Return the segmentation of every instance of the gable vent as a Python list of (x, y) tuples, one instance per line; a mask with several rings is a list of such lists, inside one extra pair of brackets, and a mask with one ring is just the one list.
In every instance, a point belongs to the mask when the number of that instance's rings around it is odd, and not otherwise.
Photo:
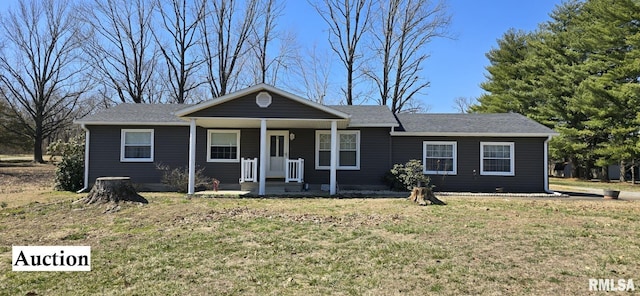
[(264, 108), (268, 107), (272, 102), (272, 98), (270, 94), (267, 92), (260, 92), (256, 97), (256, 103), (259, 107)]

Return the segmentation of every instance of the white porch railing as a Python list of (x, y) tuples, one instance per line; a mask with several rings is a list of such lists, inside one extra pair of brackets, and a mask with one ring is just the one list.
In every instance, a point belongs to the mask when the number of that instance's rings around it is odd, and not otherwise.
[(240, 183), (247, 182), (257, 182), (257, 176), (258, 158), (252, 158), (254, 159), (246, 158), (241, 158), (241, 176), (239, 181)]
[(285, 183), (294, 182), (302, 183), (304, 180), (304, 159), (300, 158), (295, 160), (286, 159), (285, 168)]

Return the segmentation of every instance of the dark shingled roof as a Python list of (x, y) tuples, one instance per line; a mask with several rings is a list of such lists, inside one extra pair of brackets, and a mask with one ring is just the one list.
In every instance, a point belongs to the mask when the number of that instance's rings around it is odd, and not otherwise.
[(191, 104), (143, 104), (123, 103), (110, 108), (99, 111), (97, 113), (88, 115), (82, 118), (77, 120), (77, 123), (113, 123), (117, 122), (132, 123), (170, 123), (187, 123), (173, 114), (173, 113), (179, 110), (192, 106)]
[(421, 133), (446, 134), (450, 133), (454, 134), (458, 133), (471, 134), (493, 134), (497, 135), (504, 134), (545, 134), (552, 135), (557, 133), (541, 124), (522, 115), (515, 113), (501, 113), (499, 114), (397, 114), (401, 127), (396, 131), (404, 131), (408, 133)]
[(350, 126), (383, 126), (385, 127), (398, 126), (398, 123), (393, 114), (387, 106), (373, 105), (332, 105), (328, 107), (351, 115)]
[[(554, 131), (522, 115), (515, 113), (491, 114), (397, 114), (398, 121), (387, 106), (371, 105), (367, 106), (357, 105), (346, 106), (342, 105), (333, 105), (328, 107), (351, 115), (350, 125), (355, 127), (376, 126), (385, 127), (398, 126), (399, 120), (400, 126), (396, 128), (396, 134), (409, 133), (442, 134), (460, 134), (497, 135), (520, 134), (553, 135)], [(138, 124), (150, 123), (171, 125), (188, 123), (173, 114), (180, 110), (194, 105), (188, 104), (139, 104), (125, 103), (85, 116), (75, 122), (81, 124), (115, 124), (119, 123)]]
[[(76, 121), (77, 123), (96, 124), (121, 123), (165, 123), (170, 124), (183, 123), (187, 122), (174, 115), (175, 112), (193, 106), (192, 104), (143, 104), (123, 103), (110, 108), (99, 111), (94, 114), (88, 115)], [(355, 126), (399, 126), (390, 110), (385, 106), (326, 106), (328, 107), (351, 115), (350, 125)]]

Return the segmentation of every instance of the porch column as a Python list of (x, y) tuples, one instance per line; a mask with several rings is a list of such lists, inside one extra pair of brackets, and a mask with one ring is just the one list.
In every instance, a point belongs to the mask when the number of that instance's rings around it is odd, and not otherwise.
[(267, 130), (266, 119), (261, 119), (260, 132), (260, 142), (259, 173), (259, 190), (258, 195), (265, 195), (266, 181), (266, 169), (267, 147)]
[(190, 195), (194, 194), (195, 186), (195, 170), (196, 140), (196, 120), (191, 118), (190, 122), (190, 126), (189, 149), (189, 167), (188, 190), (188, 194)]
[(337, 171), (336, 173), (337, 165), (337, 154), (338, 148), (337, 125), (337, 121), (333, 120), (331, 123), (331, 139), (330, 162), (330, 195), (336, 195), (337, 179)]

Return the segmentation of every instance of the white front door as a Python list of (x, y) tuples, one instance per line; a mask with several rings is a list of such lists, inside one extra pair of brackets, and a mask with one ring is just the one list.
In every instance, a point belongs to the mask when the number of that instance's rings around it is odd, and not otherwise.
[(285, 178), (285, 161), (288, 157), (289, 149), (289, 131), (267, 131), (267, 141), (268, 157), (266, 178)]

